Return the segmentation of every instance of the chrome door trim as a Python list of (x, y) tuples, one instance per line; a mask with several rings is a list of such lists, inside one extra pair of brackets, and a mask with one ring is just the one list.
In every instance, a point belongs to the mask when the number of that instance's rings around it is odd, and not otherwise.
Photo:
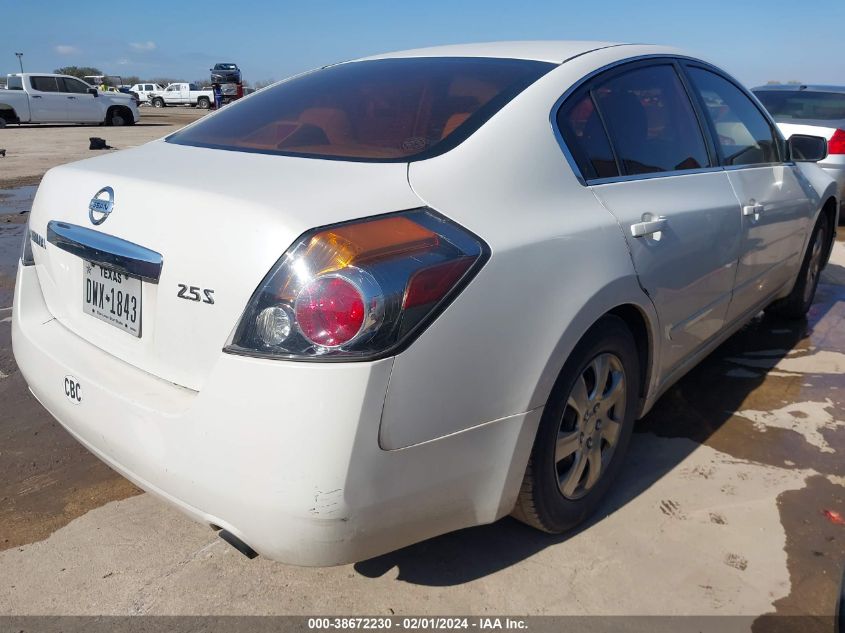
[(686, 176), (707, 173), (712, 173), (725, 171), (723, 167), (718, 166), (684, 170), (678, 170), (637, 174), (591, 179), (586, 183), (590, 186), (645, 180), (660, 178), (667, 178), (681, 176)]
[(54, 220), (47, 224), (47, 241), (58, 248), (81, 258), (154, 284), (158, 284), (163, 264), (163, 258), (161, 254), (126, 240), (84, 227)]

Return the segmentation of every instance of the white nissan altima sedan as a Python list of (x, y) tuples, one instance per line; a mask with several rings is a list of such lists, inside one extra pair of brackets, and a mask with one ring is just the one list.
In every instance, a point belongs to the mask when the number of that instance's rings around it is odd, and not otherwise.
[(329, 565), (364, 559), (445, 532), (512, 515), (546, 532), (565, 532), (594, 512), (620, 470), (634, 423), (671, 384), (763, 308), (800, 319), (808, 309), (831, 248), (839, 208), (835, 183), (815, 163), (827, 153), (824, 139), (806, 136), (785, 140), (755, 98), (731, 77), (707, 63), (664, 47), (587, 42), (513, 42), (413, 50), (334, 65), (278, 83), (156, 142), (49, 170), (36, 194), (15, 288), (13, 339), (15, 357), (34, 395), (84, 446), (132, 481), (215, 529), (242, 551), (302, 565)]

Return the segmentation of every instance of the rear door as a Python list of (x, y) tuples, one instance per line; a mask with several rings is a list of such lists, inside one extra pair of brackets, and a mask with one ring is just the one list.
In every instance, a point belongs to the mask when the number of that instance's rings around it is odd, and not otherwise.
[(69, 77), (58, 78), (61, 94), (66, 98), (68, 111), (68, 120), (72, 122), (99, 122), (104, 120), (100, 109), (95, 101), (96, 97), (89, 93), (89, 85), (77, 79)]
[(693, 352), (717, 334), (724, 325), (732, 289), (739, 247), (740, 211), (726, 172), (717, 166), (711, 140), (675, 61), (666, 59), (624, 65), (600, 75), (567, 100), (558, 114), (559, 127), (586, 181), (602, 204), (615, 216), (624, 232), (641, 284), (654, 303), (661, 322), (662, 343), (661, 376), (668, 376)]
[(733, 297), (727, 319), (733, 320), (764, 306), (773, 294), (795, 278), (801, 263), (803, 248), (813, 208), (808, 192), (812, 191), (792, 162), (785, 162), (785, 148), (774, 126), (757, 105), (737, 84), (714, 69), (689, 63), (686, 69), (696, 92), (700, 98), (716, 142), (718, 154), (742, 208), (742, 243)]
[(68, 101), (65, 95), (61, 93), (56, 76), (40, 76), (32, 75), (28, 77), (30, 88), (28, 92), (30, 100), (31, 118), (32, 122), (64, 122), (68, 120)]

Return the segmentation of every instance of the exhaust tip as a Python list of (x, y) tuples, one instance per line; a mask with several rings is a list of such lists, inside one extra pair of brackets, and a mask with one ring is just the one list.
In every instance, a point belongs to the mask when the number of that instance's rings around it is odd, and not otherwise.
[(249, 559), (253, 559), (257, 557), (258, 553), (232, 533), (222, 528), (219, 532), (219, 537)]

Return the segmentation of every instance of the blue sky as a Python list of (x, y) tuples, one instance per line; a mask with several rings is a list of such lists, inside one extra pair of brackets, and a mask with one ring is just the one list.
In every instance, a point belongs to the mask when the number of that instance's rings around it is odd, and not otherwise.
[(249, 81), (276, 79), (328, 63), (384, 51), (448, 43), (516, 39), (590, 39), (671, 44), (716, 63), (749, 86), (771, 80), (845, 84), (845, 50), (841, 33), (845, 20), (845, 0), (812, 0), (801, 2), (778, 0), (709, 0), (700, 3), (687, 0), (585, 0), (530, 3), (522, 0), (461, 0), (308, 2), (155, 0), (124, 2), (89, 0), (0, 0), (0, 73), (18, 71), (14, 52), (23, 52), (25, 71), (49, 71), (64, 65), (94, 65), (111, 74), (172, 77), (192, 80), (207, 77), (210, 65), (217, 61), (237, 61)]

